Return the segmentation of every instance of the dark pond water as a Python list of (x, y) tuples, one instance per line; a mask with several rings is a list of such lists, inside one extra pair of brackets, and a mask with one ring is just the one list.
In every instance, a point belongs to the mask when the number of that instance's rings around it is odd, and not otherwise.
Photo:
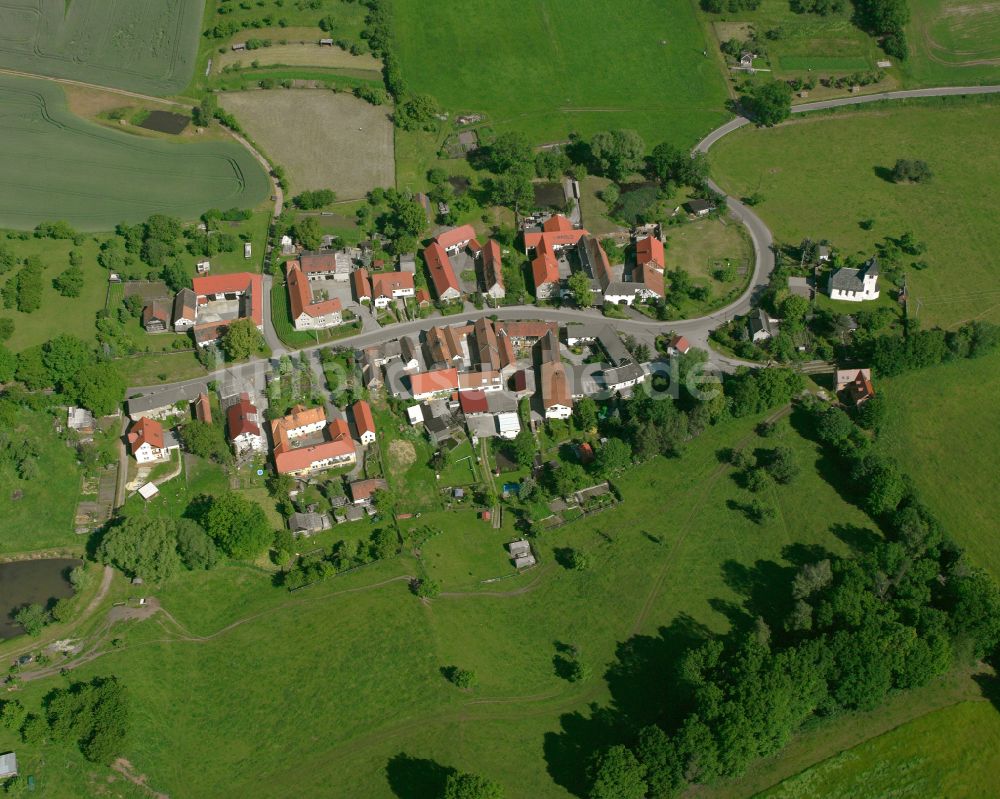
[(0, 564), (0, 639), (6, 639), (22, 634), (22, 628), (11, 619), (11, 614), (23, 605), (36, 603), (46, 607), (55, 600), (71, 596), (74, 590), (68, 579), (69, 572), (83, 561), (67, 558), (50, 559), (21, 561)]
[(161, 132), (172, 134), (179, 134), (186, 128), (190, 121), (190, 117), (180, 114), (157, 110), (150, 112), (144, 121), (139, 124), (139, 127)]

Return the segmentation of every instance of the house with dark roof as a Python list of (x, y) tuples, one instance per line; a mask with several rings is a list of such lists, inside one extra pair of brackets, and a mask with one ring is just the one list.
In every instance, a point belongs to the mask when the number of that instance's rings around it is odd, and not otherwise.
[(878, 287), (879, 267), (877, 257), (871, 257), (859, 270), (843, 268), (835, 270), (829, 277), (829, 294), (831, 299), (855, 302), (869, 301), (878, 299), (880, 294)]
[(688, 213), (697, 217), (704, 217), (711, 213), (715, 207), (712, 203), (707, 200), (700, 198), (693, 198), (684, 204), (684, 208)]
[(776, 324), (777, 320), (772, 319), (763, 308), (759, 308), (750, 314), (748, 321), (748, 329), (751, 340), (756, 343), (770, 339), (775, 335), (777, 331)]
[(486, 295), (496, 300), (503, 299), (505, 295), (505, 289), (502, 271), (502, 254), (500, 246), (495, 240), (489, 239), (483, 248), (478, 260), (481, 273), (481, 281)]
[(175, 332), (184, 332), (192, 328), (196, 324), (197, 297), (192, 289), (184, 288), (175, 295), (173, 307), (173, 325)]
[(171, 325), (171, 315), (172, 309), (171, 302), (167, 299), (155, 299), (143, 308), (142, 315), (142, 323), (147, 333), (154, 333), (167, 332)]
[(332, 524), (328, 515), (314, 512), (297, 512), (290, 515), (288, 521), (288, 526), (293, 535), (308, 537), (331, 528)]

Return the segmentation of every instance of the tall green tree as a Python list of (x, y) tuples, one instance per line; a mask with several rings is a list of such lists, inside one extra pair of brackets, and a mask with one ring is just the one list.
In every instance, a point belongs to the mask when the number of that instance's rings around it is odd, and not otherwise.
[(273, 533), (262, 508), (257, 504), (232, 491), (213, 497), (203, 520), (205, 529), (223, 552), (230, 557), (245, 559), (253, 559), (262, 553), (272, 541)]
[(617, 129), (595, 133), (590, 142), (591, 153), (595, 163), (603, 174), (617, 182), (642, 169), (645, 152), (645, 143), (636, 131)]
[(168, 519), (154, 517), (130, 516), (111, 528), (104, 536), (99, 546), (98, 554), (102, 561), (115, 566), (131, 576), (137, 576), (154, 583), (162, 583), (179, 571), (180, 559), (177, 549), (177, 541), (173, 525)]
[(588, 795), (589, 799), (644, 799), (649, 788), (645, 780), (645, 769), (632, 752), (625, 746), (619, 745), (610, 748), (597, 756), (591, 766), (591, 776), (592, 784)]

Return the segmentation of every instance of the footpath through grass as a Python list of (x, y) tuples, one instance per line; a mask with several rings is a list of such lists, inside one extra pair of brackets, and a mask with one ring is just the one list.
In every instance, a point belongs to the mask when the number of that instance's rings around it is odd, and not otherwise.
[[(975, 317), (1000, 323), (1000, 289), (997, 282), (996, 252), (1000, 251), (1000, 229), (995, 220), (995, 209), (1000, 208), (1000, 149), (996, 145), (996, 130), (1000, 128), (1000, 103), (938, 100), (926, 104), (884, 105), (874, 109), (798, 119), (773, 129), (744, 129), (724, 139), (711, 150), (713, 173), (723, 188), (737, 197), (759, 192), (764, 200), (755, 210), (772, 229), (778, 242), (797, 244), (805, 238), (829, 239), (842, 254), (873, 255), (875, 243), (887, 236), (898, 237), (907, 230), (928, 246), (925, 255), (903, 258), (906, 265), (918, 260), (928, 262), (926, 270), (909, 270), (910, 296), (923, 324), (951, 326)], [(929, 184), (897, 185), (886, 177), (900, 157), (927, 161), (934, 175)], [(860, 221), (874, 219), (872, 230), (862, 229)]]

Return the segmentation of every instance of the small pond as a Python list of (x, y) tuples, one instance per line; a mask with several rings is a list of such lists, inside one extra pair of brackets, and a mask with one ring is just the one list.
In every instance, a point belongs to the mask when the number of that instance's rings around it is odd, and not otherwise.
[(154, 110), (149, 113), (138, 126), (147, 129), (172, 134), (181, 134), (190, 122), (190, 117), (182, 114), (158, 110)]
[(24, 605), (36, 603), (46, 607), (55, 600), (72, 596), (73, 588), (68, 578), (70, 570), (82, 564), (82, 560), (67, 558), (18, 561), (0, 564), (0, 640), (14, 637), (23, 633), (22, 628), (12, 620), (11, 614)]

